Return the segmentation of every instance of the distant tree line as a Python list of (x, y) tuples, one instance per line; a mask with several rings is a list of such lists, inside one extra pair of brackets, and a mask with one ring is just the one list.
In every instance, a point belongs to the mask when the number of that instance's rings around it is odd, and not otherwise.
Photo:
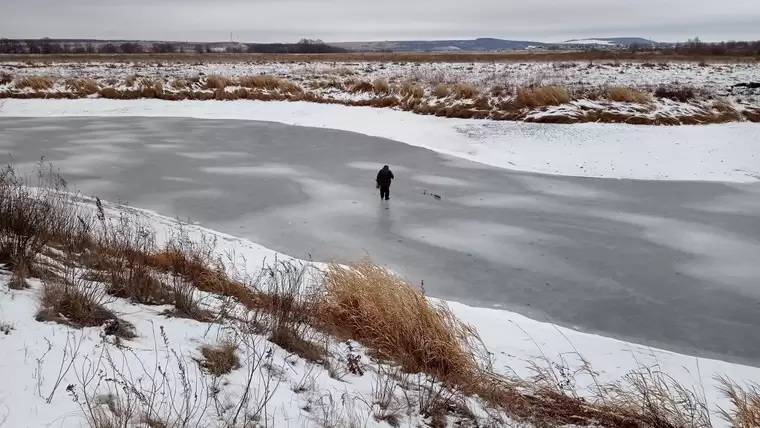
[(160, 54), (183, 53), (195, 53), (202, 54), (215, 52), (236, 53), (303, 54), (336, 53), (350, 52), (346, 49), (331, 46), (319, 41), (304, 39), (297, 43), (243, 44), (217, 43), (198, 43), (194, 44), (174, 42), (146, 43), (128, 42), (112, 42), (65, 40), (43, 39), (9, 39), (1, 38), (0, 43), (0, 54), (35, 54), (39, 55), (60, 54), (134, 54), (155, 53)]
[(696, 37), (684, 43), (679, 43), (664, 45), (633, 45), (628, 48), (633, 52), (661, 52), (665, 54), (690, 55), (731, 56), (760, 56), (760, 41), (732, 41), (713, 43), (705, 43)]

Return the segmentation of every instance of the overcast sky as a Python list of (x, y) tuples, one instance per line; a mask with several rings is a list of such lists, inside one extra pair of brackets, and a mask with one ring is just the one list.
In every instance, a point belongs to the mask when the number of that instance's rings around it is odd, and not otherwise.
[(235, 40), (246, 42), (294, 42), (301, 38), (319, 38), (329, 42), (344, 41), (432, 39), (491, 37), (537, 41), (562, 41), (573, 38), (627, 36), (649, 37), (659, 41), (682, 41), (697, 36), (704, 41), (760, 39), (760, 0), (423, 0), (130, 0), (0, 0), (0, 37), (17, 38), (84, 38), (210, 41), (229, 40), (231, 32)]

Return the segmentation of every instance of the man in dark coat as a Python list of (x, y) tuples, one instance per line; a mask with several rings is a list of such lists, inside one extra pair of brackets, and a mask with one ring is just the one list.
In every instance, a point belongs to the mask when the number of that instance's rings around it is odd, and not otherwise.
[(380, 190), (381, 199), (388, 200), (390, 195), (390, 189), (391, 181), (395, 178), (393, 174), (388, 165), (386, 165), (378, 172), (376, 180), (377, 186)]

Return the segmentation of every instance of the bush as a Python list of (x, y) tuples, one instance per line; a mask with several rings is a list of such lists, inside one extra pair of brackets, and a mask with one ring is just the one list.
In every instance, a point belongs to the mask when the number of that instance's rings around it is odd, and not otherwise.
[(73, 226), (78, 224), (76, 213), (67, 197), (58, 192), (65, 190), (65, 181), (51, 171), (43, 172), (41, 163), (38, 172), (39, 181), (37, 189), (31, 189), (10, 165), (0, 170), (0, 263), (6, 264), (14, 274), (14, 280), (12, 285), (21, 286), (27, 275), (33, 272), (37, 256), (48, 245), (56, 241), (56, 238)]
[(663, 98), (684, 103), (696, 98), (696, 93), (694, 89), (689, 87), (677, 87), (661, 86), (656, 89), (654, 93), (657, 98)]

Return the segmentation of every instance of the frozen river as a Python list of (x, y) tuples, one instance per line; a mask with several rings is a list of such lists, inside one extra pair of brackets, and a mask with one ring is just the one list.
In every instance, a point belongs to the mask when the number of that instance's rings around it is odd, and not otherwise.
[[(58, 168), (71, 186), (88, 194), (195, 221), (207, 227), (247, 238), (277, 251), (301, 258), (348, 260), (368, 254), (377, 262), (390, 266), (435, 296), (475, 305), (504, 308), (579, 329), (684, 352), (760, 365), (760, 185), (665, 181), (639, 181), (551, 176), (502, 170), (442, 155), (425, 149), (353, 133), (258, 122), (164, 118), (0, 118), (0, 149), (25, 169), (44, 156)], [(381, 203), (373, 179), (382, 164), (389, 164), (397, 177), (391, 189), (391, 201)]]

